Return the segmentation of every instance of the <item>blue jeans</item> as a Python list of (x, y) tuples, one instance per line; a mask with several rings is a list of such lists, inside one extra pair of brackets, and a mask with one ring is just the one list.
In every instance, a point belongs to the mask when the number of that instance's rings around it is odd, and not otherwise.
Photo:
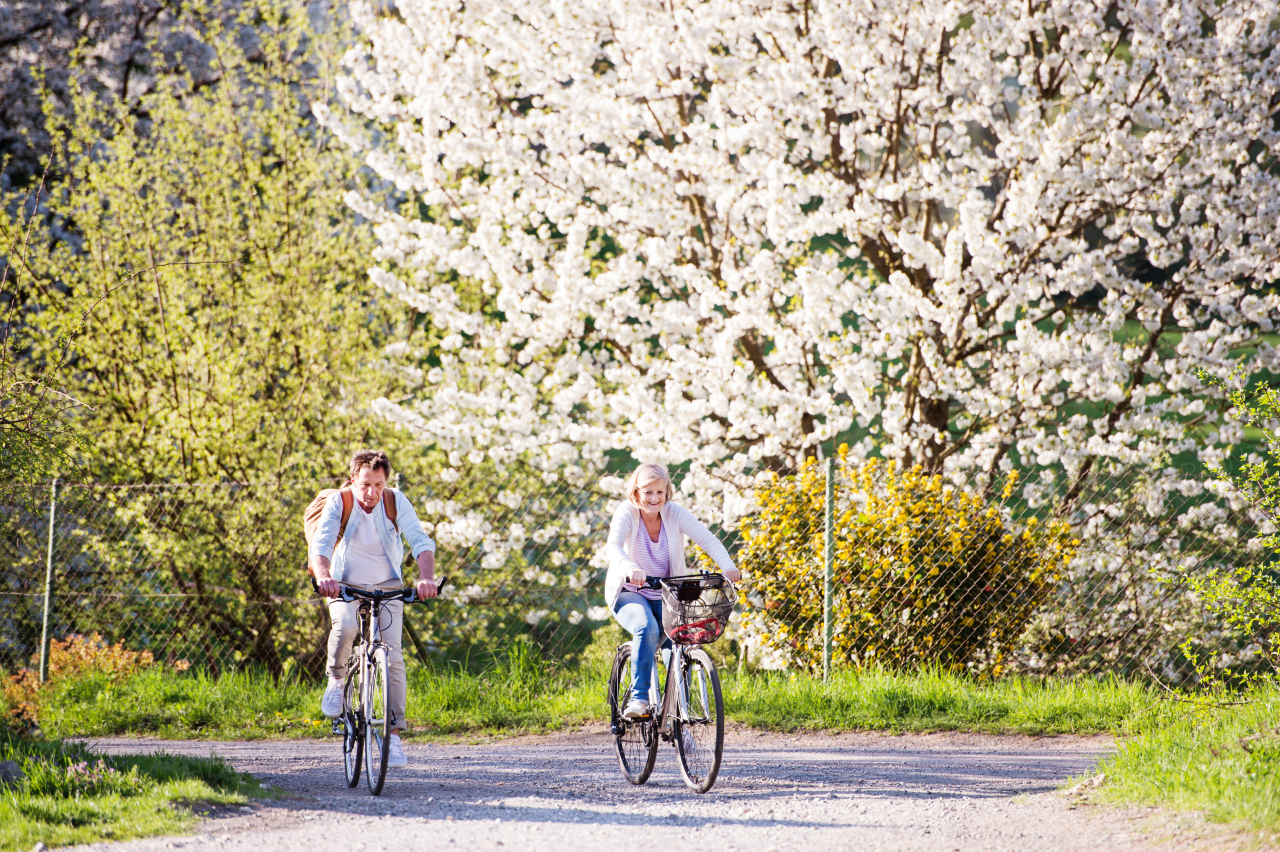
[[(649, 696), (655, 656), (661, 631), (662, 604), (660, 600), (652, 601), (637, 593), (623, 590), (618, 596), (613, 607), (614, 616), (624, 629), (632, 634), (633, 682), (631, 686), (631, 698), (647, 698), (652, 704), (654, 696)], [(664, 651), (672, 646), (669, 639), (662, 644)]]

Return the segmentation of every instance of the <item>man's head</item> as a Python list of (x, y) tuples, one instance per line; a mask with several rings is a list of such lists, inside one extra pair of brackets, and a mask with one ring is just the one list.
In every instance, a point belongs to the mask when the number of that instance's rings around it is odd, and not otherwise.
[(351, 459), (350, 470), (353, 496), (367, 510), (372, 511), (380, 502), (391, 471), (389, 460), (385, 452), (374, 450), (362, 450), (355, 453)]

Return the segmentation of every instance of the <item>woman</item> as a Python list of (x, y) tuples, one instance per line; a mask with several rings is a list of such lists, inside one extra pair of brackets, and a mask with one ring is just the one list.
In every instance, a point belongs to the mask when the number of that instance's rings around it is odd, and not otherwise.
[(622, 712), (625, 719), (636, 719), (649, 712), (647, 701), (658, 638), (661, 632), (662, 608), (660, 591), (645, 587), (646, 577), (677, 577), (692, 573), (685, 566), (685, 536), (689, 537), (713, 559), (723, 575), (732, 582), (740, 581), (741, 575), (721, 542), (687, 510), (671, 502), (671, 481), (665, 467), (647, 462), (636, 469), (627, 482), (627, 499), (617, 509), (611, 522), (606, 549), (609, 565), (605, 586), (606, 601), (618, 622), (633, 635), (633, 681), (630, 700)]

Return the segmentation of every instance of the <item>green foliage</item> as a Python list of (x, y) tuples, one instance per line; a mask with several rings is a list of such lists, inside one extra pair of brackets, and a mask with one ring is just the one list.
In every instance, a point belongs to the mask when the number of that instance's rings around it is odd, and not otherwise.
[[(52, 185), (46, 215), (63, 229), (24, 259), (22, 267), (33, 332), (52, 342), (77, 331), (73, 352), (79, 391), (93, 408), (83, 424), (93, 436), (89, 469), (98, 478), (152, 481), (257, 481), (289, 475), (340, 472), (350, 448), (365, 436), (360, 403), (390, 387), (374, 363), (392, 318), (366, 294), (365, 271), (373, 245), (367, 229), (354, 227), (340, 197), (342, 188), (357, 181), (359, 162), (315, 127), (308, 103), (328, 85), (329, 57), (341, 45), (308, 29), (305, 5), (265, 0), (247, 5), (242, 31), (228, 31), (194, 6), (187, 24), (204, 33), (218, 81), (203, 87), (191, 79), (158, 88), (130, 106), (72, 83), (70, 119), (50, 125), (62, 174)], [(250, 27), (255, 35), (249, 50), (241, 45)]]
[[(998, 675), (1007, 654), (1069, 560), (1075, 544), (1065, 523), (1038, 524), (1033, 518), (1022, 531), (1012, 530), (995, 504), (944, 485), (942, 478), (872, 460), (856, 470), (849, 465), (842, 447), (838, 466), (834, 526), (834, 658), (850, 665), (915, 666), (937, 664), (953, 669), (974, 668)], [(823, 639), (823, 515), (825, 480), (821, 465), (807, 462), (795, 477), (774, 478), (756, 490), (760, 511), (742, 520), (745, 544), (738, 557), (748, 576), (742, 608), (746, 622), (758, 626), (765, 647), (780, 650), (810, 671), (821, 668)]]
[(1134, 802), (1206, 814), (1211, 820), (1236, 823), (1271, 832), (1280, 832), (1280, 730), (1275, 726), (1280, 710), (1280, 691), (1274, 683), (1257, 683), (1237, 696), (1238, 703), (1220, 707), (1211, 714), (1186, 713), (1182, 704), (1169, 704), (1164, 708), (1162, 724), (1148, 726), (1139, 735), (1121, 743), (1115, 754), (1098, 767), (1107, 779), (1097, 794), (1110, 801)]
[[(72, 78), (68, 110), (48, 109), (56, 173), (28, 252), (10, 253), (18, 275), (14, 303), (24, 327), (23, 365), (39, 373), (61, 363), (69, 341), (63, 391), (85, 404), (74, 412), (74, 426), (88, 438), (78, 458), (86, 475), (99, 482), (273, 482), (341, 476), (352, 450), (375, 442), (390, 450), (403, 470), (423, 454), (397, 456), (393, 430), (365, 407), (368, 400), (395, 392), (400, 380), (385, 368), (381, 353), (404, 313), (376, 296), (366, 278), (374, 241), (343, 204), (342, 191), (362, 181), (359, 160), (318, 128), (309, 105), (329, 93), (344, 33), (310, 31), (305, 2), (251, 0), (233, 29), (198, 3), (183, 6), (176, 24), (204, 39), (209, 67), (158, 79), (155, 89), (128, 104)], [(259, 663), (280, 674), (291, 656), (318, 672), (322, 623), (300, 603), (312, 595), (302, 571), (300, 512), (313, 493), (286, 500), (266, 485), (249, 495), (197, 489), (104, 500), (84, 540), (93, 567), (66, 581), (71, 588), (93, 586), (99, 574), (126, 575), (139, 546), (167, 570), (141, 578), (141, 593), (193, 595), (169, 630), (208, 635), (238, 663)], [(0, 240), (10, 246), (24, 237), (24, 220), (0, 213)], [(137, 527), (140, 540), (120, 538), (125, 527)], [(23, 460), (21, 469), (41, 470), (41, 464)]]
[[(1227, 416), (1261, 434), (1255, 448), (1262, 451), (1209, 468), (1229, 492), (1233, 491), (1272, 526), (1273, 532), (1258, 539), (1260, 558), (1232, 567), (1218, 568), (1199, 575), (1186, 571), (1177, 578), (1186, 584), (1239, 635), (1255, 643), (1274, 674), (1280, 670), (1280, 658), (1277, 654), (1276, 640), (1280, 625), (1280, 571), (1274, 554), (1280, 554), (1280, 533), (1274, 530), (1280, 519), (1280, 390), (1264, 383), (1250, 389), (1242, 384), (1247, 375), (1243, 369), (1238, 369), (1227, 384), (1202, 371), (1200, 378), (1207, 384), (1222, 390), (1232, 407)], [(1201, 676), (1213, 682), (1207, 665), (1198, 665)], [(1194, 647), (1190, 644), (1184, 650), (1199, 663)]]
[(0, 272), (0, 387), (0, 483), (31, 483), (46, 479), (55, 469), (73, 467), (74, 459), (69, 452), (81, 443), (82, 434), (74, 428), (70, 414), (78, 402), (64, 391), (66, 354), (71, 341), (66, 337), (56, 342), (42, 360), (30, 358), (31, 334), (23, 320), (17, 289), (17, 267), (24, 265), (31, 255), (38, 209), (44, 197), (45, 187), (43, 178), (33, 190), (15, 201), (16, 211), (0, 218), (6, 229), (3, 268)]
[(222, 758), (199, 758), (162, 754), (126, 756), (98, 756), (79, 744), (0, 738), (0, 760), (15, 761), (26, 777), (0, 798), (0, 850), (28, 850), (38, 841), (53, 845), (124, 839), (180, 831), (195, 823), (190, 808), (197, 803), (244, 804), (248, 797), (263, 794), (259, 784), (248, 775), (236, 772)]

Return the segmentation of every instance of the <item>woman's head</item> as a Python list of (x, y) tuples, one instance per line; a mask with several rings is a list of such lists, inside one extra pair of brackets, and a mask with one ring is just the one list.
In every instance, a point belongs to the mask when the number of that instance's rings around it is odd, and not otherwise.
[(672, 486), (669, 474), (663, 466), (655, 463), (645, 463), (638, 466), (627, 481), (626, 492), (628, 499), (635, 505), (643, 510), (660, 509), (672, 497)]

